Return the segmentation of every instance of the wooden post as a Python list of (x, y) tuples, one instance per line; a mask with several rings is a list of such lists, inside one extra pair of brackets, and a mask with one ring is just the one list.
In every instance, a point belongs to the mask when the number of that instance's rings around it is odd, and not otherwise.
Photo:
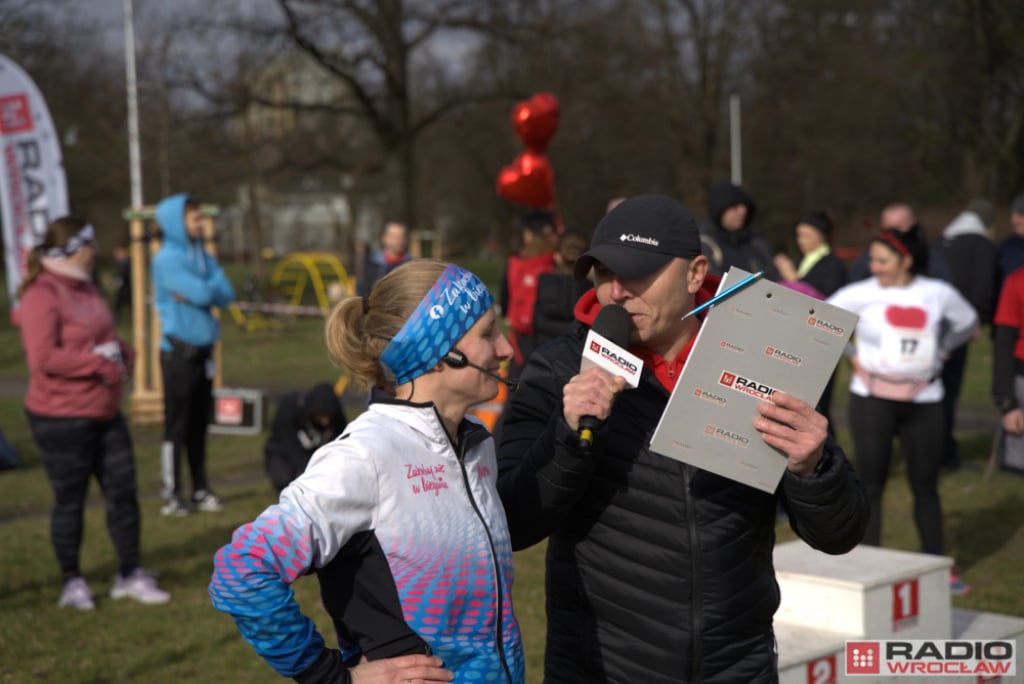
[(149, 366), (142, 357), (146, 352), (145, 344), (146, 336), (146, 272), (145, 263), (148, 257), (145, 250), (145, 232), (143, 220), (136, 216), (129, 220), (130, 227), (131, 291), (131, 302), (133, 337), (133, 345), (139, 357), (134, 370), (133, 383), (133, 396), (140, 394), (149, 386)]
[[(217, 214), (217, 208), (205, 204), (201, 207), (202, 219), (202, 231), (204, 247), (212, 256), (217, 257), (217, 241), (213, 217)], [(222, 344), (219, 339), (214, 345), (213, 358), (215, 365), (215, 374), (213, 380), (213, 388), (220, 388), (223, 384), (223, 368), (222, 363), (223, 357)], [(216, 319), (220, 320), (220, 311), (219, 307), (213, 307), (212, 314)]]

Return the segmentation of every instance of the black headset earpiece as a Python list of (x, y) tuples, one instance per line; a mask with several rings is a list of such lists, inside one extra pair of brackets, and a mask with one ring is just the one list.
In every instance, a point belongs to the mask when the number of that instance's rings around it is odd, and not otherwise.
[(469, 361), (465, 354), (456, 348), (452, 348), (448, 353), (441, 361), (448, 366), (455, 369), (471, 367), (486, 375), (491, 377), (507, 386), (512, 393), (516, 392), (524, 386), (519, 381), (506, 379), (500, 375)]
[(448, 353), (442, 360), (449, 367), (457, 369), (467, 367), (469, 364), (468, 360), (464, 353), (457, 349), (453, 348)]

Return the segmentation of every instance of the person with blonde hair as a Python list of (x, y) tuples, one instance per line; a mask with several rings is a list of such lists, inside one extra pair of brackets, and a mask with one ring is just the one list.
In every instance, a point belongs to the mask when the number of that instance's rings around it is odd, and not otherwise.
[(84, 534), (84, 510), (90, 478), (95, 476), (106, 499), (107, 528), (119, 561), (119, 573), (110, 592), (111, 598), (131, 598), (146, 604), (164, 604), (171, 599), (140, 566), (140, 514), (136, 490), (135, 461), (130, 434), (120, 410), (124, 383), (129, 377), (135, 356), (133, 348), (116, 337), (113, 314), (91, 277), (96, 255), (94, 226), (76, 217), (61, 217), (49, 224), (42, 242), (28, 253), (26, 275), (20, 287), (21, 335), (29, 372), (29, 386), (25, 398), (25, 412), (55, 499), (51, 522), (51, 540), (64, 580), (58, 606), (87, 610), (95, 609), (93, 594), (80, 570), (80, 552)]
[[(465, 415), (470, 407), (497, 395), (500, 364), (512, 354), (511, 346), (498, 327), (491, 293), (476, 276), (454, 264), (425, 259), (408, 261), (382, 278), (367, 296), (346, 298), (333, 309), (326, 324), (326, 344), (332, 359), (372, 387), (368, 408), (336, 439), (318, 449), (305, 469), (255, 521), (237, 529), (230, 543), (217, 552), (209, 591), (214, 607), (232, 615), (243, 636), (278, 673), (301, 682), (524, 682), (524, 660), (518, 624), (512, 610), (512, 555), (509, 529), (496, 488), (497, 466), (493, 438), (481, 423)], [(319, 578), (323, 606), (333, 620), (340, 649), (327, 648), (311, 620), (302, 614), (289, 585), (310, 572)]]

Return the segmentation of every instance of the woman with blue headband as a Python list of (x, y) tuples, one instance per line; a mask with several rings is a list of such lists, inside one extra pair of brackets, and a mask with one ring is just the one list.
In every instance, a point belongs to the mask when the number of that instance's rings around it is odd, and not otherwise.
[[(347, 298), (333, 310), (326, 324), (326, 342), (332, 359), (372, 386), (369, 405), (339, 438), (316, 451), (304, 473), (283, 490), (279, 502), (236, 531), (231, 543), (218, 551), (209, 591), (215, 608), (231, 614), (244, 637), (277, 672), (303, 683), (524, 682), (523, 649), (511, 602), (512, 558), (509, 530), (496, 488), (497, 468), (492, 436), (478, 421), (466, 418), (467, 409), (498, 394), (498, 366), (513, 353), (509, 342), (497, 327), (492, 295), (475, 275), (451, 263), (421, 259), (403, 264), (379, 281), (368, 296)], [(301, 576), (315, 572), (320, 580), (322, 601), (335, 626), (339, 649), (327, 647), (312, 621), (302, 614), (289, 585)]]

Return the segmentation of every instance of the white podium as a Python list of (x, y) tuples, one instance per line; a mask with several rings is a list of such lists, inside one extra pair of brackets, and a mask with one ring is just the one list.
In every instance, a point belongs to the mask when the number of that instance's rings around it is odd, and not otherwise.
[[(1017, 639), (1017, 676), (1012, 681), (1024, 681), (1019, 647), (1024, 646), (1024, 618), (952, 608), (949, 587), (950, 558), (861, 545), (846, 555), (834, 556), (815, 551), (800, 540), (777, 545), (773, 556), (782, 599), (774, 620), (779, 652), (780, 684), (820, 684), (925, 681), (920, 677), (887, 677), (845, 676), (846, 640), (927, 639)], [(943, 676), (942, 683), (1007, 682), (1012, 680)]]

